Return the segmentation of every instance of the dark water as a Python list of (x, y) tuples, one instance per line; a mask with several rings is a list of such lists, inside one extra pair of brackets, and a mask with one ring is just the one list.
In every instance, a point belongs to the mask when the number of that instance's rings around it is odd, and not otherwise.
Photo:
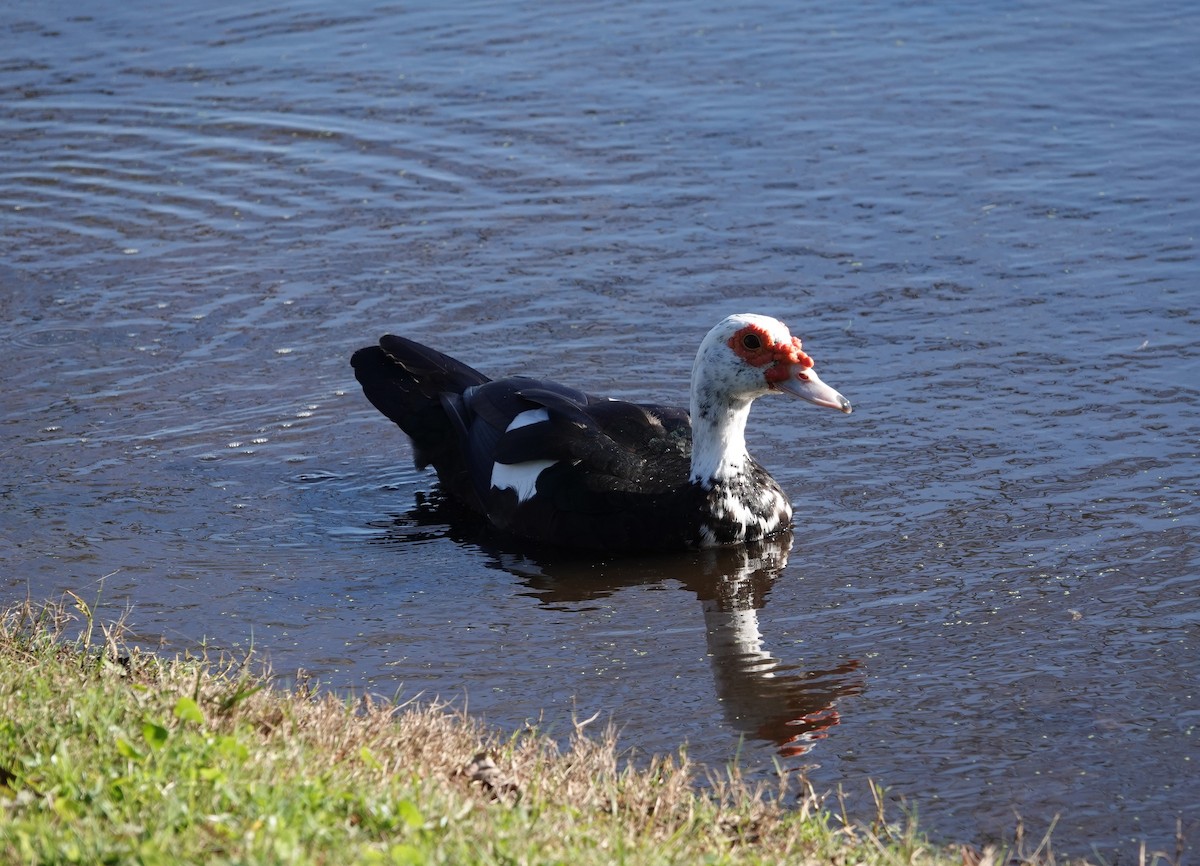
[[(1055, 817), (1059, 852), (1132, 856), (1139, 841), (1171, 850), (1178, 818), (1194, 850), (1200, 835), (1200, 366), (1196, 236), (1200, 226), (1200, 13), (1194, 3), (658, 4), (98, 4), (49, 2), (0, 10), (0, 91), (2, 584), (8, 600), (77, 592), (168, 648), (257, 645), (284, 675), (303, 667), (331, 686), (453, 698), (503, 728), (538, 719), (553, 732), (599, 711), (639, 751), (667, 751), (686, 740), (694, 758), (768, 775), (776, 760), (865, 809), (868, 778), (918, 807), (924, 827), (940, 839), (981, 842), (1011, 832), (1017, 812), (1037, 834)], [(783, 401), (762, 401), (751, 418), (751, 448), (795, 497), (795, 540), (764, 549), (614, 563), (548, 561), (498, 546), (443, 509), (398, 434), (361, 398), (346, 360), (385, 330), (416, 335), (490, 373), (538, 372), (602, 394), (683, 402), (694, 345), (717, 318), (741, 310), (777, 314), (802, 334), (824, 377), (855, 403), (850, 418)]]

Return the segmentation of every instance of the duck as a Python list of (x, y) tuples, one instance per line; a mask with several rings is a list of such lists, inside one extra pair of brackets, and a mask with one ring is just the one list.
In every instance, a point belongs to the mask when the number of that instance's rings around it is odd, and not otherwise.
[(851, 403), (817, 376), (813, 360), (783, 322), (769, 316), (745, 313), (727, 316), (704, 335), (692, 365), (689, 409), (601, 397), (558, 383), (525, 376), (493, 379), (455, 358), (406, 337), (389, 334), (352, 354), (351, 365), (368, 401), (408, 436), (417, 469), (434, 468), (443, 494), (463, 504), (504, 535), (550, 547), (609, 554), (638, 553), (743, 545), (789, 531), (794, 510), (786, 492), (746, 448), (745, 431), (753, 400), (780, 393), (850, 415)]

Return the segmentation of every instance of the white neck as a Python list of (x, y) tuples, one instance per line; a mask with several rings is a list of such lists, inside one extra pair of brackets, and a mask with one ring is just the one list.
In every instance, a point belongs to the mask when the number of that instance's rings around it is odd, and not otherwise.
[(700, 383), (693, 383), (691, 399), (691, 413), (693, 441), (690, 480), (702, 484), (727, 480), (743, 472), (749, 456), (745, 445), (745, 429), (751, 406), (752, 400), (732, 398), (727, 394), (717, 396), (713, 390)]
[(702, 341), (692, 368), (691, 387), (691, 413), (693, 444), (690, 480), (702, 484), (731, 481), (745, 472), (750, 459), (745, 445), (745, 429), (752, 401), (770, 390), (758, 366), (748, 364), (733, 352), (729, 341), (738, 329), (749, 323), (774, 328), (780, 332), (777, 343), (790, 338), (783, 326), (774, 320), (742, 314), (728, 318), (711, 330)]

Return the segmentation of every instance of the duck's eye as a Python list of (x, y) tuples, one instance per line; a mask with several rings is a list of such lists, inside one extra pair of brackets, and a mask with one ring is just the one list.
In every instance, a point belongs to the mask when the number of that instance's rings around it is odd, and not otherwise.
[(743, 336), (742, 341), (742, 345), (748, 350), (755, 351), (762, 348), (762, 340), (757, 334), (750, 333)]

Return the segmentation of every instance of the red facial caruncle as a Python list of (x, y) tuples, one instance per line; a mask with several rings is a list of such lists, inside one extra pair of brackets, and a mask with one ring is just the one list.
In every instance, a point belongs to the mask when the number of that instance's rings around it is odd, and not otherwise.
[(729, 347), (749, 364), (756, 367), (771, 365), (763, 374), (769, 384), (774, 385), (789, 378), (792, 365), (798, 365), (806, 369), (815, 366), (812, 358), (803, 351), (800, 338), (792, 337), (790, 343), (774, 342), (767, 330), (757, 325), (748, 324), (733, 334), (728, 341)]

